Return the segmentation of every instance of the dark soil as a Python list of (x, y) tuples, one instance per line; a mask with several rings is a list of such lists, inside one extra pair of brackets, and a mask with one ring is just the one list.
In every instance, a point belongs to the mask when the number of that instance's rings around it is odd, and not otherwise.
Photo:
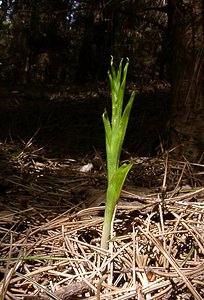
[[(63, 86), (59, 87), (51, 86), (5, 87), (1, 87), (0, 92), (0, 137), (2, 141), (24, 141), (25, 143), (32, 138), (34, 143), (40, 147), (44, 147), (45, 151), (51, 156), (58, 156), (62, 157), (67, 154), (80, 154), (85, 155), (89, 153), (93, 153), (93, 148), (104, 152), (104, 132), (102, 120), (102, 114), (106, 108), (110, 113), (111, 104), (108, 85), (101, 84), (101, 87), (93, 88), (89, 86)], [(169, 89), (163, 85), (160, 90), (153, 88), (137, 95), (133, 107), (125, 141), (124, 148), (140, 156), (154, 155), (160, 152), (166, 138), (166, 125), (169, 119), (170, 103)], [(128, 88), (129, 95), (133, 88)]]

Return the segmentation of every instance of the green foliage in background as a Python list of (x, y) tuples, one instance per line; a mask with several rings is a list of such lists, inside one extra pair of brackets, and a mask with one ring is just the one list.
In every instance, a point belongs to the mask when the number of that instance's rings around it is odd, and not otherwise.
[(113, 65), (113, 57), (111, 63), (111, 69), (108, 74), (111, 88), (112, 112), (111, 123), (106, 110), (102, 115), (105, 131), (106, 146), (107, 166), (108, 186), (106, 196), (106, 202), (104, 220), (101, 244), (102, 249), (108, 249), (108, 241), (110, 237), (110, 233), (113, 216), (116, 205), (121, 193), (122, 187), (126, 178), (126, 177), (132, 166), (132, 164), (124, 164), (120, 166), (120, 159), (121, 151), (126, 132), (127, 127), (130, 113), (136, 92), (132, 92), (132, 93), (128, 102), (124, 110), (123, 109), (123, 103), (127, 72), (129, 63), (128, 58), (124, 68), (123, 67), (123, 60), (120, 61), (119, 67), (117, 71), (115, 69)]

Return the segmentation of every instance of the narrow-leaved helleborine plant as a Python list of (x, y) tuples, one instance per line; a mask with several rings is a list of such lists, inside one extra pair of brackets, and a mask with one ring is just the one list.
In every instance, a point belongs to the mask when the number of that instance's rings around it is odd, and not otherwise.
[(101, 243), (101, 247), (104, 249), (108, 249), (108, 242), (110, 238), (111, 225), (115, 208), (121, 193), (122, 188), (127, 175), (131, 168), (133, 164), (124, 164), (120, 166), (120, 159), (121, 151), (128, 123), (130, 113), (136, 92), (132, 92), (132, 93), (128, 102), (126, 106), (123, 111), (123, 103), (127, 72), (129, 63), (128, 58), (123, 69), (123, 60), (121, 60), (119, 66), (118, 70), (115, 70), (113, 63), (113, 57), (111, 60), (111, 68), (108, 74), (110, 83), (111, 91), (112, 108), (112, 112), (111, 123), (106, 110), (102, 115), (105, 131), (106, 149), (107, 165), (107, 169), (108, 185), (106, 195), (106, 201), (102, 236)]

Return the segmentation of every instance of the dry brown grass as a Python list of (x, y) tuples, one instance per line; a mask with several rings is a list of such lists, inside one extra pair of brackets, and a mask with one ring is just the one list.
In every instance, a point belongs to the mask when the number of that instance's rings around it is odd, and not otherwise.
[[(154, 159), (135, 160), (135, 167), (132, 172), (127, 187), (127, 192), (123, 194), (123, 202), (118, 204), (112, 231), (109, 251), (101, 250), (100, 242), (103, 219), (102, 215), (104, 206), (88, 207), (90, 190), (104, 190), (105, 182), (105, 175), (103, 169), (87, 174), (79, 173), (79, 166), (87, 161), (58, 160), (39, 158), (34, 151), (23, 151), (16, 157), (11, 158), (14, 174), (10, 172), (3, 180), (7, 190), (1, 201), (0, 224), (0, 291), (1, 299), (9, 300), (14, 299), (98, 299), (204, 299), (204, 190), (201, 179), (204, 166), (173, 160), (166, 156)], [(150, 177), (159, 182), (161, 189), (151, 188), (151, 194), (137, 195), (137, 187), (134, 192), (129, 192), (129, 187), (134, 185), (143, 173), (145, 182)], [(131, 200), (125, 196), (131, 194)], [(101, 196), (94, 192), (96, 198)], [(171, 185), (171, 189), (166, 188)]]

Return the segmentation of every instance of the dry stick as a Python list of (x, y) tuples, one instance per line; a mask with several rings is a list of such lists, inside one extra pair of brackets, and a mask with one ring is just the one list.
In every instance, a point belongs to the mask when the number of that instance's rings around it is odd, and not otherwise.
[(136, 234), (135, 230), (135, 226), (134, 222), (132, 226), (133, 232), (132, 236), (133, 244), (133, 260), (132, 264), (133, 263), (132, 267), (133, 277), (133, 283), (135, 287), (136, 285)]
[[(163, 277), (170, 278), (175, 278), (179, 277), (178, 273), (174, 272), (170, 272), (166, 273), (165, 271), (160, 271), (160, 269), (162, 270), (165, 268), (161, 267), (148, 267), (148, 270), (156, 275)], [(183, 269), (183, 273), (184, 275), (194, 277), (199, 275), (203, 275), (204, 271), (204, 263), (201, 263), (200, 265), (193, 268), (193, 270), (187, 269)], [(127, 268), (125, 269), (120, 272), (126, 273), (130, 273), (132, 272), (132, 268)], [(144, 268), (136, 268), (135, 271), (138, 272), (145, 272)], [(202, 283), (203, 285), (203, 282)]]
[[(171, 235), (169, 247), (169, 255), (170, 255), (173, 244), (174, 243), (175, 233), (178, 233), (177, 229), (179, 225), (179, 223), (183, 216), (183, 212), (180, 216), (179, 215), (174, 226), (174, 228), (172, 232), (171, 231)], [(166, 266), (166, 268), (169, 268), (169, 260), (168, 263)]]
[[(3, 300), (6, 294), (6, 292), (8, 288), (11, 277), (10, 276), (14, 275), (13, 274), (11, 271), (13, 268), (9, 270), (10, 261), (8, 261), (6, 265), (6, 270), (5, 275), (3, 279), (3, 283), (1, 288), (0, 286), (1, 295), (3, 296), (2, 298)], [(10, 240), (9, 257), (10, 259), (11, 257), (12, 251), (13, 235), (11, 231)], [(8, 279), (9, 278), (9, 281)]]
[(62, 300), (57, 296), (55, 295), (42, 285), (41, 285), (35, 281), (31, 278), (17, 272), (16, 271), (16, 276), (17, 274), (20, 278), (24, 278), (25, 280), (30, 282), (36, 285), (39, 289), (40, 290), (42, 290), (53, 299), (58, 300)]
[(174, 189), (168, 200), (173, 198), (176, 193), (178, 193), (180, 184), (185, 170), (187, 165), (187, 163), (184, 164), (184, 165), (178, 181), (175, 188)]
[(106, 274), (102, 276), (99, 281), (97, 287), (97, 295), (96, 299), (99, 300), (100, 300), (100, 293), (102, 284), (106, 279), (108, 276), (108, 274)]
[(190, 225), (189, 225), (184, 222), (182, 222), (183, 226), (189, 231), (187, 232), (190, 232), (194, 238), (200, 248), (202, 252), (203, 255), (204, 253), (204, 248), (202, 244), (199, 240), (198, 238), (199, 236), (202, 240), (202, 238), (200, 234), (195, 228)]
[(150, 233), (146, 232), (139, 226), (139, 228), (145, 236), (151, 240), (160, 251), (174, 268), (176, 271), (182, 278), (188, 288), (191, 292), (194, 297), (198, 300), (202, 300), (203, 299), (194, 288), (190, 281), (188, 279), (183, 273), (180, 269), (173, 257), (170, 257), (170, 256), (162, 246), (157, 240), (154, 236), (150, 235)]
[[(0, 286), (0, 294), (4, 300), (5, 296), (6, 296), (7, 290), (11, 281), (12, 277), (17, 269), (19, 268), (22, 263), (22, 259), (21, 261), (22, 256), (20, 254), (16, 259), (18, 260), (15, 263), (14, 267), (13, 267), (9, 270), (10, 265), (11, 261), (12, 250), (13, 246), (13, 235), (11, 231), (10, 245), (9, 254), (8, 262), (6, 268), (5, 276), (3, 280), (3, 284), (1, 285)], [(24, 241), (28, 240), (27, 239), (27, 235), (25, 240), (24, 238)]]
[[(162, 199), (161, 203), (159, 203), (159, 207), (160, 221), (162, 234), (163, 240), (163, 245), (166, 249), (166, 239), (164, 238), (164, 234), (165, 230), (164, 229), (164, 225), (163, 212), (165, 204), (165, 198), (167, 189), (166, 180), (167, 182), (168, 166), (168, 160), (169, 156), (167, 151), (167, 153), (165, 163), (165, 171), (163, 180), (162, 189), (161, 195)], [(164, 261), (164, 265), (167, 265), (167, 261)]]
[[(154, 295), (154, 299), (170, 299), (170, 297), (166, 296), (168, 297), (165, 297), (168, 292), (172, 290), (172, 288), (173, 287), (169, 286), (168, 287), (164, 289), (164, 286), (163, 286), (161, 291), (160, 291), (156, 294)], [(161, 297), (165, 296), (164, 297), (164, 298)]]
[[(135, 225), (133, 222), (133, 231), (132, 235), (133, 245), (133, 250), (132, 255), (133, 253), (132, 270), (131, 270), (133, 274), (132, 276), (133, 278), (133, 286), (135, 287), (136, 291), (137, 298), (142, 300), (143, 298), (142, 294), (142, 290), (141, 286), (137, 283), (136, 278), (136, 253), (139, 253), (139, 251), (136, 251), (136, 247), (139, 245), (136, 246), (136, 237), (137, 235), (135, 231)], [(149, 292), (147, 295), (147, 299), (148, 299), (152, 296), (151, 295)], [(144, 276), (146, 276), (145, 274)], [(138, 233), (138, 230), (137, 231)]]
[[(203, 263), (198, 267), (196, 267), (192, 270), (187, 271), (189, 270), (187, 269), (183, 270), (183, 274), (186, 276), (190, 276), (193, 277), (201, 275), (203, 275), (204, 269), (204, 265)], [(149, 268), (151, 271), (152, 272), (156, 275), (169, 278), (177, 278), (179, 275), (175, 272), (171, 272), (167, 273), (163, 271), (161, 271), (151, 268)], [(203, 286), (203, 281), (202, 284)]]
[(163, 181), (161, 195), (162, 193), (162, 204), (164, 207), (164, 199), (166, 194), (167, 188), (166, 184), (168, 169), (168, 151), (167, 153), (165, 163), (165, 171)]
[[(17, 274), (16, 270), (17, 270), (22, 263), (23, 258), (27, 256), (28, 256), (35, 246), (36, 245), (38, 245), (40, 241), (37, 241), (29, 247), (30, 248), (26, 250), (27, 252), (27, 254), (19, 254), (19, 256), (15, 259), (17, 259), (17, 263), (16, 261), (15, 266), (10, 269), (8, 274), (6, 275), (5, 280), (5, 286), (3, 287), (0, 286), (1, 297), (2, 296), (4, 296), (6, 293), (10, 282), (11, 282), (13, 274), (15, 273)], [(27, 240), (29, 235), (30, 237), (32, 233), (31, 233), (27, 235), (26, 238), (21, 239), (23, 245)], [(9, 257), (11, 258), (11, 247), (13, 246), (12, 241), (12, 239), (11, 238), (10, 245), (11, 245), (9, 253)], [(3, 289), (4, 287), (4, 291)], [(3, 299), (5, 298), (1, 298)]]
[[(44, 290), (49, 296), (50, 297), (55, 300), (65, 300), (72, 299), (76, 296), (80, 295), (84, 293), (89, 292), (91, 291), (91, 287), (89, 286), (89, 282), (84, 280), (80, 282), (73, 283), (69, 285), (62, 288), (54, 294), (48, 290), (43, 286), (34, 281), (30, 278), (18, 273), (17, 274), (21, 277), (22, 277), (31, 282), (36, 283), (34, 284), (38, 286), (38, 288)], [(39, 300), (43, 299), (44, 300), (48, 300), (51, 299), (46, 296), (40, 297), (35, 297), (35, 295), (32, 299)], [(31, 299), (29, 296), (25, 296), (24, 300)]]
[[(142, 290), (149, 285), (149, 282), (148, 277), (144, 269), (147, 264), (147, 255), (143, 254), (144, 255), (136, 255), (135, 257), (135, 261), (138, 267), (144, 271), (140, 272), (142, 271), (137, 272), (137, 276), (142, 286)], [(146, 292), (146, 299), (151, 299), (151, 295), (149, 291), (147, 294)], [(140, 253), (138, 242), (137, 243), (137, 249), (136, 253)], [(131, 267), (130, 272), (132, 269)], [(137, 284), (136, 287), (137, 289)], [(137, 292), (140, 293), (142, 292)]]
[(192, 192), (186, 193), (183, 195), (177, 196), (172, 199), (167, 199), (165, 200), (168, 201), (170, 200), (172, 203), (172, 200), (177, 203), (180, 203), (176, 201), (180, 201), (184, 199), (184, 200), (189, 197), (192, 197), (199, 194), (200, 193), (204, 191), (204, 187), (197, 189)]

